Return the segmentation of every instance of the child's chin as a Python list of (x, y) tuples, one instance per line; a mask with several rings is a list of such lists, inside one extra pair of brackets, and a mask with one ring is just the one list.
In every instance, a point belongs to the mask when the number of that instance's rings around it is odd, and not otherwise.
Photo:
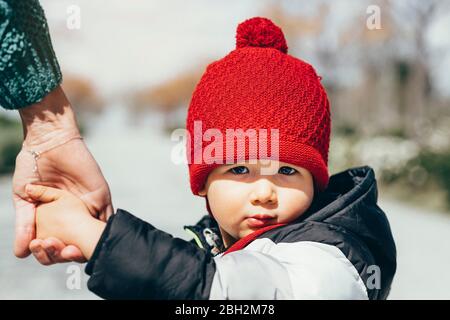
[(241, 230), (240, 237), (241, 238), (242, 238), (249, 235), (250, 234), (258, 230), (260, 228), (252, 228), (248, 227), (248, 228), (242, 231)]

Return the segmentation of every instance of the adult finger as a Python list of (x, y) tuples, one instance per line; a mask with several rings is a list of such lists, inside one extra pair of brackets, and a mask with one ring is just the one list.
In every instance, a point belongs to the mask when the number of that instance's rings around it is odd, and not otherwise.
[(35, 228), (35, 210), (36, 208), (35, 204), (29, 202), (23, 199), (19, 195), (13, 194), (13, 200), (16, 214), (15, 231), (14, 254), (19, 258), (23, 258), (27, 257), (30, 253), (29, 247), (30, 243), (35, 237), (36, 233)]
[(107, 205), (104, 210), (100, 211), (98, 217), (98, 219), (105, 222), (111, 217), (113, 213), (113, 209), (112, 205)]

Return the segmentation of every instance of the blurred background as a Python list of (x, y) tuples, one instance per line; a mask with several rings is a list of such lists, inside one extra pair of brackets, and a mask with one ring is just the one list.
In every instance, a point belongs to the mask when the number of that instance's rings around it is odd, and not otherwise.
[[(267, 16), (284, 30), (290, 54), (313, 64), (329, 94), (333, 124), (329, 158), (330, 175), (353, 166), (370, 165), (375, 170), (379, 188), (379, 204), (389, 218), (398, 249), (398, 268), (391, 292), (390, 299), (450, 299), (450, 36), (450, 1), (391, 0), (285, 1), (260, 0), (194, 1), (154, 1), (144, 0), (124, 1), (60, 0), (40, 0), (47, 16), (54, 48), (64, 75), (63, 86), (75, 109), (87, 143), (111, 187), (114, 206), (126, 209), (174, 236), (189, 240), (182, 227), (194, 223), (206, 213), (204, 200), (190, 194), (187, 166), (174, 164), (170, 159), (174, 143), (169, 136), (174, 129), (183, 128), (188, 104), (195, 85), (208, 64), (234, 50), (236, 26), (252, 16)], [(11, 199), (11, 176), (22, 139), (22, 133), (17, 112), (0, 110), (0, 299), (97, 299), (87, 288), (82, 265), (70, 264), (42, 267), (32, 258), (18, 260), (12, 253), (14, 234), (14, 212)], [(67, 283), (77, 271), (82, 280), (75, 288)]]

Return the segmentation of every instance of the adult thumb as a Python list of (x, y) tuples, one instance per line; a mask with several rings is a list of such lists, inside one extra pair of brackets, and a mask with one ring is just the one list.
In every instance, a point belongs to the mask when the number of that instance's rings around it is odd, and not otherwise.
[(45, 203), (54, 201), (58, 199), (61, 195), (61, 190), (54, 188), (38, 185), (27, 184), (25, 190), (30, 197), (34, 200)]
[(16, 256), (20, 258), (25, 258), (30, 254), (29, 247), (30, 242), (35, 238), (35, 205), (19, 197), (18, 195), (14, 194), (13, 197), (15, 207), (16, 215), (15, 241), (14, 246), (14, 251)]

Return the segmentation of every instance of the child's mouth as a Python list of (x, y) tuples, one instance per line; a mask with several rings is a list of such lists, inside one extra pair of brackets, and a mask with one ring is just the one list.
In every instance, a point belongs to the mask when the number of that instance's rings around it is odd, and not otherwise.
[(249, 226), (250, 227), (255, 228), (262, 227), (273, 224), (275, 220), (275, 218), (267, 215), (257, 215), (247, 218), (247, 222)]

